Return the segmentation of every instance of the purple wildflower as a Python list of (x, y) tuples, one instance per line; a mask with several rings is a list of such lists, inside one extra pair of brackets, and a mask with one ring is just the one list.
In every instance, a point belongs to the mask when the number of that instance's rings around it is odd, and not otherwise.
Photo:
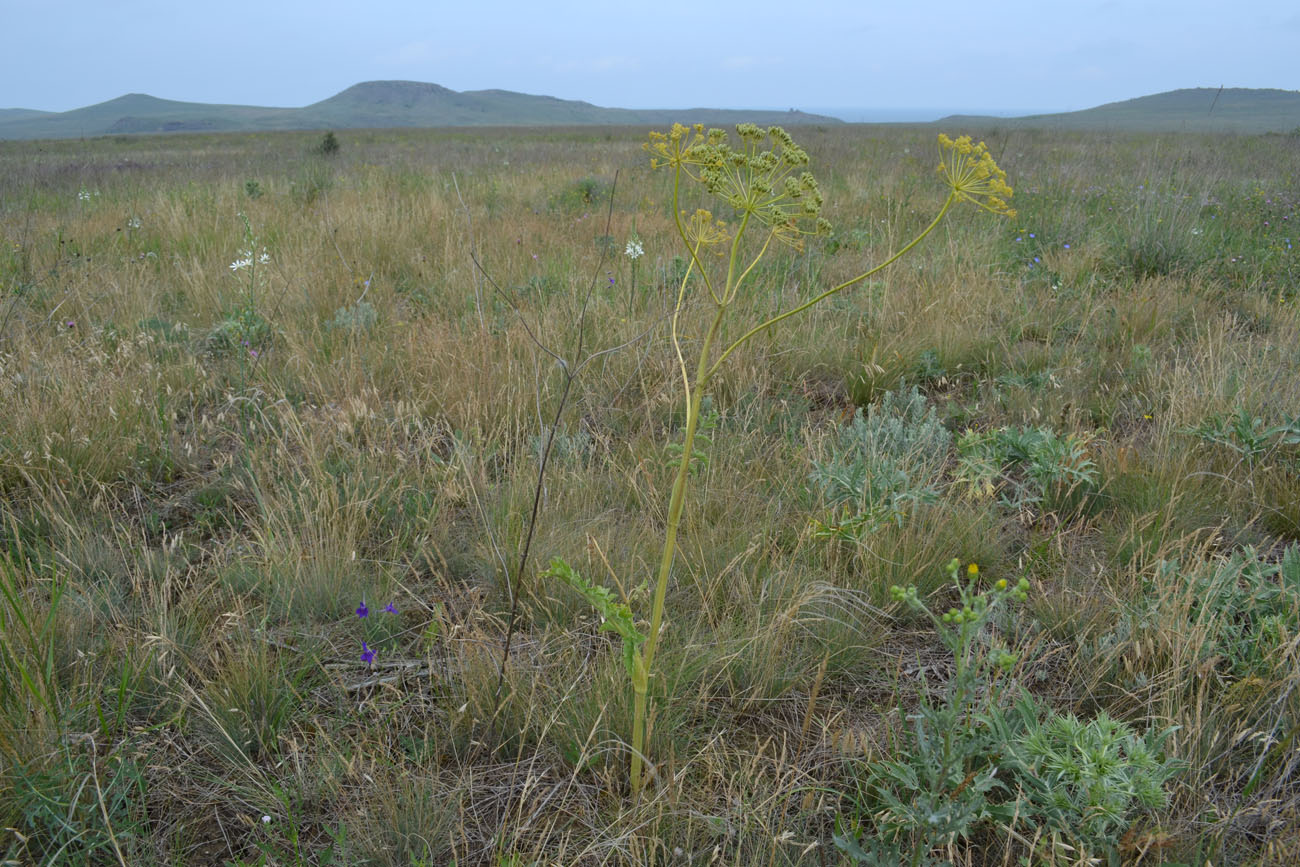
[(368, 665), (373, 664), (375, 656), (375, 651), (367, 647), (366, 641), (362, 641), (362, 649), (361, 660)]
[(365, 618), (369, 615), (369, 610), (365, 602), (363, 600), (360, 606), (356, 609), (356, 613), (359, 618)]
[(394, 604), (390, 602), (385, 606), (384, 611), (388, 613), (394, 614), (398, 613), (396, 608)]

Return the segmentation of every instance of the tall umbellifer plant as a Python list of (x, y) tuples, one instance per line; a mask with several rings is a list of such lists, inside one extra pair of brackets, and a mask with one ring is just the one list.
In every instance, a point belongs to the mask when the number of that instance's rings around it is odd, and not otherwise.
[[(965, 199), (994, 214), (1015, 215), (1005, 201), (1013, 192), (984, 144), (939, 135), (941, 158), (938, 170), (950, 192), (933, 220), (913, 239), (886, 260), (862, 274), (813, 295), (809, 299), (756, 324), (729, 342), (723, 339), (725, 323), (736, 308), (744, 308), (749, 279), (774, 243), (801, 246), (805, 237), (827, 234), (830, 224), (820, 216), (824, 199), (814, 176), (807, 169), (809, 157), (783, 128), (738, 124), (738, 144), (723, 130), (674, 125), (668, 133), (653, 132), (644, 147), (651, 155), (651, 167), (673, 173), (673, 209), (678, 235), (690, 258), (678, 289), (672, 317), (671, 337), (679, 366), (685, 405), (685, 425), (680, 460), (671, 490), (663, 550), (654, 587), (648, 630), (643, 634), (635, 627), (626, 603), (616, 603), (607, 588), (592, 585), (559, 560), (548, 573), (582, 593), (623, 637), (625, 662), (635, 692), (630, 777), (634, 794), (643, 786), (648, 685), (653, 675), (681, 519), (684, 510), (702, 404), (715, 374), (732, 354), (756, 335), (863, 281), (897, 261), (930, 234), (957, 203)], [(688, 359), (679, 338), (680, 319), (693, 294), (703, 294), (709, 323), (694, 358)], [(721, 222), (707, 209), (683, 210), (683, 186), (694, 184), (734, 215), (731, 223)]]

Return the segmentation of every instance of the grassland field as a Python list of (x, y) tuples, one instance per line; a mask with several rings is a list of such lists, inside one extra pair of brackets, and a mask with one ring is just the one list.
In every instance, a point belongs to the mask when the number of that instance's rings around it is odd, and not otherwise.
[[(539, 574), (557, 556), (644, 607), (660, 547), (684, 406), (667, 323), (685, 269), (666, 176), (650, 171), (643, 128), (338, 132), (338, 153), (319, 154), (320, 133), (185, 135), (0, 143), (0, 862), (18, 864), (830, 865), (860, 858), (834, 839), (890, 813), (868, 769), (898, 758), (920, 700), (939, 691), (953, 664), (932, 623), (889, 593), (910, 584), (938, 610), (954, 599), (944, 563), (977, 563), (981, 582), (1029, 580), (1028, 600), (999, 616), (978, 639), (1015, 655), (988, 703), (1027, 690), (1046, 709), (1158, 733), (1173, 774), (1158, 805), (1124, 812), (1109, 843), (1088, 851), (1024, 817), (974, 822), (917, 863), (1297, 865), (1300, 850), (1300, 137), (968, 130), (986, 141), (1015, 189), (1013, 220), (962, 208), (895, 267), (750, 341), (717, 374), (684, 520), (654, 685), (647, 790), (633, 799), (626, 780), (632, 700), (617, 643), (579, 595)], [(929, 127), (792, 128), (823, 188), (834, 234), (770, 253), (753, 274), (730, 335), (886, 258), (929, 222), (945, 197)], [(547, 436), (555, 431), (527, 571), (516, 575)], [(566, 371), (551, 354), (574, 359), (583, 350), (612, 350), (582, 368), (555, 423)], [(706, 310), (687, 304), (683, 343), (699, 342)], [(497, 690), (513, 596), (520, 620)]]

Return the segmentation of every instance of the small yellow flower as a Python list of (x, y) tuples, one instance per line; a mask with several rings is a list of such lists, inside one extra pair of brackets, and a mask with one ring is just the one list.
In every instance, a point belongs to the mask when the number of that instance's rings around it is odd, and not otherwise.
[(959, 198), (967, 200), (992, 213), (1014, 217), (1017, 213), (1004, 201), (1013, 195), (1012, 189), (1006, 182), (1006, 173), (997, 166), (983, 141), (975, 145), (969, 136), (961, 136), (955, 140), (941, 133), (938, 138), (941, 151), (941, 161), (937, 169), (954, 194)]
[(973, 578), (978, 576), (979, 571), (979, 567), (976, 563), (972, 562), (967, 568), (968, 575)]
[(721, 221), (715, 221), (710, 211), (703, 209), (698, 209), (688, 218), (683, 220), (683, 230), (687, 240), (693, 247), (708, 247), (720, 244), (730, 240), (730, 234), (725, 223)]
[(643, 148), (652, 154), (651, 167), (656, 168), (663, 166), (674, 167), (684, 165), (701, 165), (701, 148), (707, 141), (702, 123), (689, 127), (675, 122), (667, 134), (656, 131), (649, 132), (649, 140), (643, 144)]
[(1003, 590), (1007, 588), (1008, 584), (1007, 579), (999, 579), (995, 585), (998, 590)]

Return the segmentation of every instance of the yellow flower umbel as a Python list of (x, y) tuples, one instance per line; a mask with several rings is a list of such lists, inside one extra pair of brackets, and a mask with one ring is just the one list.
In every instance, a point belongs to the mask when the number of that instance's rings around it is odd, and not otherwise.
[(705, 137), (703, 124), (696, 124), (691, 128), (675, 122), (668, 133), (653, 131), (649, 134), (649, 141), (643, 144), (643, 148), (652, 154), (651, 169), (663, 167), (677, 168), (686, 165), (699, 165), (702, 161), (701, 149), (708, 142), (714, 140), (714, 134), (721, 131), (710, 131), (709, 138)]
[(807, 154), (784, 129), (775, 126), (764, 129), (752, 123), (743, 123), (736, 126), (739, 146), (734, 148), (724, 130), (674, 124), (669, 133), (652, 132), (644, 148), (652, 154), (651, 166), (673, 168), (702, 185), (707, 191), (735, 209), (745, 224), (752, 218), (768, 228), (773, 239), (799, 247), (802, 236), (829, 233), (830, 224), (819, 216), (824, 200), (814, 176), (804, 168), (810, 163)]
[(730, 235), (726, 223), (714, 219), (710, 211), (703, 209), (697, 209), (692, 216), (686, 217), (685, 212), (681, 212), (684, 238), (692, 250), (710, 247), (724, 243), (730, 240)]
[(1014, 217), (1016, 212), (1003, 199), (1013, 196), (1012, 188), (1007, 184), (1005, 172), (997, 166), (984, 143), (973, 144), (970, 136), (962, 136), (954, 140), (941, 133), (938, 138), (941, 152), (941, 160), (938, 169), (955, 197), (967, 200), (992, 213)]

